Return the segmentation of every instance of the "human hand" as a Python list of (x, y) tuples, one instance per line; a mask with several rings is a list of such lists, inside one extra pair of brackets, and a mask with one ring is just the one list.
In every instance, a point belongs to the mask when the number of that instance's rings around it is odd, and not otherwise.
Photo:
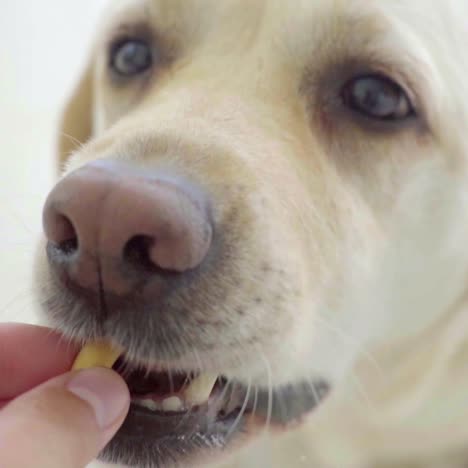
[(91, 369), (78, 372), (69, 372), (78, 350), (49, 329), (30, 325), (10, 324), (0, 324), (0, 468), (82, 468), (92, 461), (114, 435), (125, 419), (130, 403), (129, 391), (124, 381), (113, 371), (106, 369)]

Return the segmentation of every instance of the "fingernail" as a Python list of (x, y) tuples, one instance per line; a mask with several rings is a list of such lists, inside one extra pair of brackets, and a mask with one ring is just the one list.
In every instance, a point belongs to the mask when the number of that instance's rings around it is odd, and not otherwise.
[(67, 385), (68, 390), (82, 400), (89, 404), (94, 411), (97, 423), (100, 428), (105, 429), (117, 421), (128, 408), (130, 399), (128, 389), (124, 381), (114, 372), (110, 370), (102, 368), (95, 368), (81, 371), (71, 378)]

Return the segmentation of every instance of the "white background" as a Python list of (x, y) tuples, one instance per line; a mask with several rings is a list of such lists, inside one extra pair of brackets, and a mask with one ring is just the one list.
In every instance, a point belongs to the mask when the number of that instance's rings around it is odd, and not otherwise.
[(57, 128), (56, 121), (65, 99), (79, 75), (96, 28), (96, 22), (105, 0), (0, 0), (0, 272), (0, 321), (37, 321), (35, 300), (32, 294), (31, 279), (32, 260), (41, 229), (41, 208), (48, 191), (52, 186), (52, 166)]

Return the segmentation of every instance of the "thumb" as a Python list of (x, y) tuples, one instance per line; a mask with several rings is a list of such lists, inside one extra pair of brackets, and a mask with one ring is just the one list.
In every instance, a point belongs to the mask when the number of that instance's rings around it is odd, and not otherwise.
[(130, 400), (129, 391), (124, 381), (113, 371), (106, 369), (90, 369), (79, 372), (69, 373), (53, 379), (12, 401), (0, 413), (0, 467), (19, 468), (33, 466), (39, 468), (82, 468), (94, 459), (121, 426), (128, 411)]

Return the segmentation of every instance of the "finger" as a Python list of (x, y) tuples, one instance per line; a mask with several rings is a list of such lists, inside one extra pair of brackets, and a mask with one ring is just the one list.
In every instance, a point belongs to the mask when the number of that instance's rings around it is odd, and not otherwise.
[(120, 427), (128, 411), (130, 400), (128, 389), (125, 383), (117, 373), (107, 369), (92, 369), (84, 371), (71, 373), (56, 378), (17, 398), (0, 411), (0, 466), (20, 468), (33, 466), (37, 468), (82, 468), (92, 461)]
[(67, 372), (71, 367), (78, 350), (76, 346), (66, 341), (57, 333), (48, 328), (24, 324), (0, 324), (0, 376), (7, 376), (0, 379), (0, 400), (8, 400), (48, 380), (53, 377)]

